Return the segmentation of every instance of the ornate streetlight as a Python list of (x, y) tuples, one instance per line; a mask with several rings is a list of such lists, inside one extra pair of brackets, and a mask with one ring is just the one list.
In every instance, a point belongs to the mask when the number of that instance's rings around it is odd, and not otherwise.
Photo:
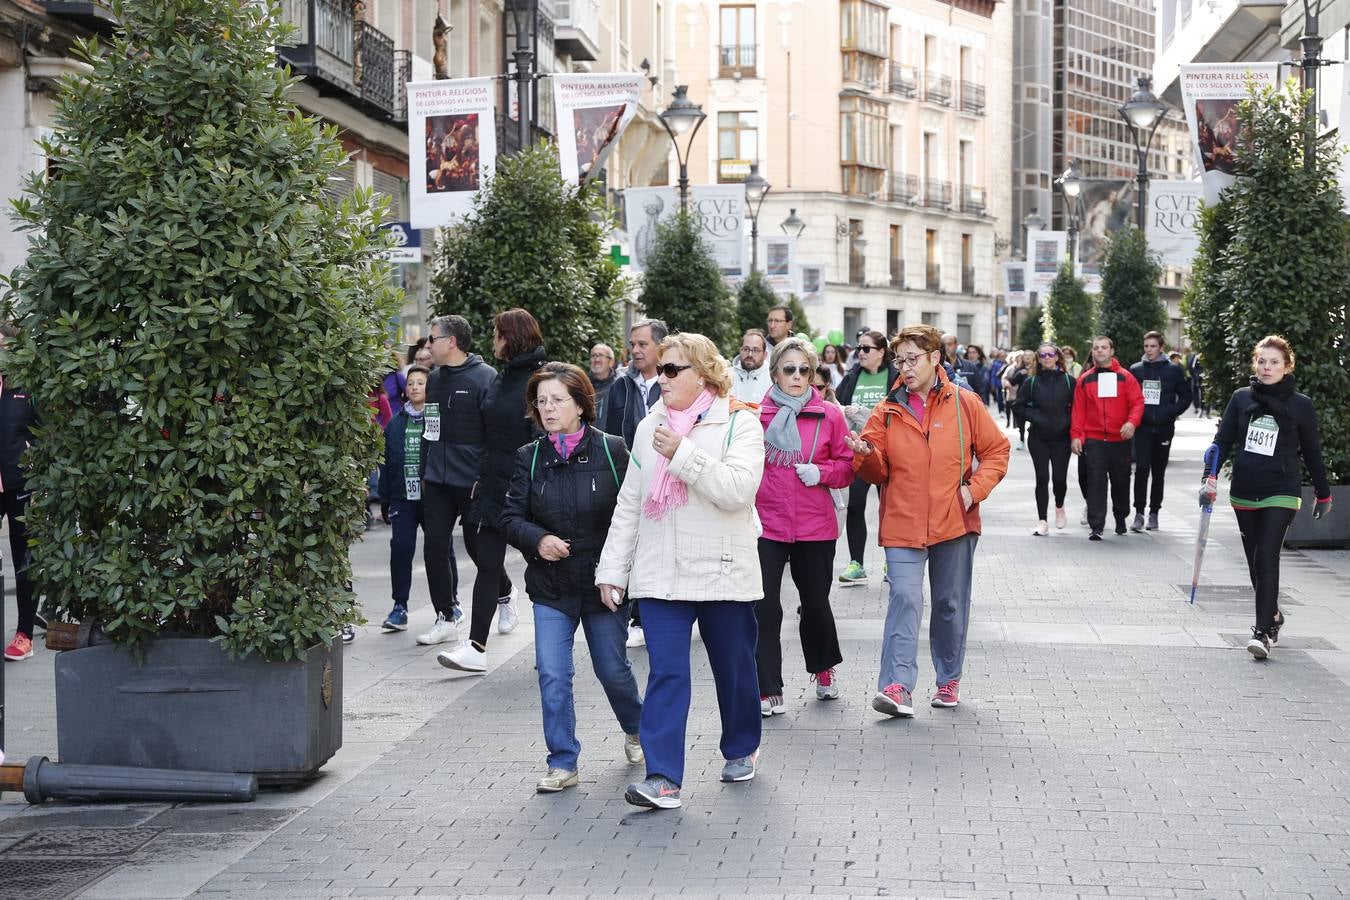
[[(687, 212), (688, 182), (688, 157), (695, 137), (706, 116), (700, 105), (692, 103), (687, 96), (687, 85), (678, 85), (675, 89), (673, 100), (659, 116), (675, 147), (679, 168), (679, 192), (682, 212)], [(686, 135), (687, 139), (682, 149), (679, 138)]]
[(517, 91), (518, 135), (521, 153), (529, 149), (531, 141), (530, 108), (532, 69), (534, 56), (530, 43), (530, 37), (535, 27), (538, 0), (509, 0), (508, 6), (515, 28), (515, 45), (514, 56)]
[(747, 207), (751, 225), (752, 260), (750, 271), (752, 275), (757, 271), (758, 253), (758, 220), (763, 202), (771, 188), (770, 183), (759, 174), (759, 163), (750, 164), (750, 172), (744, 182)]
[(780, 226), (784, 233), (790, 236), (799, 238), (805, 229), (806, 223), (796, 213), (796, 208), (791, 208), (789, 215), (781, 224)]
[(1138, 86), (1131, 98), (1117, 110), (1129, 127), (1136, 150), (1138, 162), (1137, 182), (1138, 204), (1136, 222), (1138, 228), (1144, 230), (1146, 226), (1146, 208), (1149, 177), (1147, 158), (1148, 151), (1157, 128), (1165, 118), (1169, 109), (1168, 105), (1158, 99), (1151, 90), (1151, 77), (1141, 75), (1137, 82)]
[(1078, 215), (1079, 199), (1082, 187), (1081, 178), (1075, 161), (1071, 160), (1065, 171), (1054, 182), (1064, 198), (1067, 232), (1067, 250), (1071, 273), (1074, 266), (1079, 219)]

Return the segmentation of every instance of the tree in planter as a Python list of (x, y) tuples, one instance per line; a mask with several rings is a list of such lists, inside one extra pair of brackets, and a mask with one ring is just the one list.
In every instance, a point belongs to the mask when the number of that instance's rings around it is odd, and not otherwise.
[(739, 335), (750, 329), (765, 330), (769, 309), (779, 303), (777, 296), (769, 286), (763, 274), (756, 269), (740, 286), (737, 297), (737, 313), (739, 334), (733, 336), (733, 341), (739, 340)]
[(1144, 232), (1134, 227), (1127, 227), (1116, 232), (1108, 241), (1102, 266), (1102, 281), (1097, 331), (1112, 338), (1122, 361), (1135, 359), (1141, 352), (1143, 335), (1152, 330), (1162, 331), (1167, 325), (1167, 312), (1159, 298), (1157, 286), (1162, 271), (1155, 256), (1149, 252)]
[(608, 219), (602, 198), (593, 190), (576, 190), (561, 179), (555, 148), (542, 143), (520, 154), (498, 160), (494, 176), (476, 198), (474, 208), (462, 225), (445, 231), (433, 265), (432, 299), (436, 314), (458, 314), (467, 318), (487, 349), (493, 316), (511, 307), (525, 307), (539, 321), (551, 358), (587, 365), (590, 347), (599, 341), (614, 345), (619, 333), (620, 306), (627, 287), (616, 266), (602, 251)]
[[(1199, 246), (1181, 302), (1181, 311), (1192, 350), (1200, 355), (1204, 373), (1204, 390), (1212, 405), (1223, 403), (1245, 380), (1250, 371), (1249, 361), (1244, 363), (1229, 342), (1225, 319), (1231, 316), (1234, 301), (1227, 291), (1225, 274), (1229, 263), (1224, 251), (1233, 239), (1233, 205), (1222, 199), (1212, 206), (1202, 206), (1197, 223)], [(1246, 375), (1238, 370), (1244, 366)]]
[(1044, 323), (1045, 340), (1054, 341), (1058, 346), (1073, 346), (1078, 358), (1086, 360), (1096, 325), (1096, 319), (1093, 299), (1086, 291), (1082, 281), (1075, 277), (1067, 259), (1053, 282), (1043, 319)]
[(1016, 348), (1026, 350), (1036, 350), (1044, 339), (1044, 306), (1037, 306), (1028, 309), (1019, 326), (1016, 343)]
[(680, 331), (702, 333), (720, 347), (728, 347), (735, 324), (734, 311), (718, 265), (708, 244), (701, 236), (697, 221), (682, 212), (657, 225), (656, 237), (644, 263), (644, 283), (639, 301), (648, 316), (664, 320), (672, 332)]
[(108, 636), (135, 646), (162, 632), (213, 636), (232, 654), (287, 660), (330, 640), (341, 624), (356, 619), (348, 550), (363, 521), (366, 474), (374, 468), (381, 444), (365, 398), (388, 362), (381, 341), (401, 299), (389, 285), (377, 210), (368, 191), (334, 200), (324, 190), (346, 161), (335, 131), (301, 115), (287, 96), (293, 79), (275, 64), (274, 49), (291, 33), (251, 0), (140, 0), (116, 8), (123, 30), (106, 49), (79, 47), (93, 73), (62, 83), (53, 136), (44, 144), (55, 174), (30, 180), (14, 208), (30, 239), (27, 261), (11, 277), (5, 303), (23, 331), (4, 360), (6, 377), (29, 388), (45, 422), (29, 457), (32, 498), (28, 519), (35, 581), (60, 614), (101, 623)]

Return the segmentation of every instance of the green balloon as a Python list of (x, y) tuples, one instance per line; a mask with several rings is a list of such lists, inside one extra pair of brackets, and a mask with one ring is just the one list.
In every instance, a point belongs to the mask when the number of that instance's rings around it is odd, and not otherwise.
[(794, 337), (803, 341), (810, 342), (810, 336), (804, 332), (799, 332), (794, 335)]
[(817, 336), (812, 342), (813, 345), (818, 352), (823, 352), (823, 350), (827, 344), (827, 339), (823, 336)]
[(828, 343), (836, 345), (842, 345), (844, 338), (843, 330), (835, 329), (828, 332)]

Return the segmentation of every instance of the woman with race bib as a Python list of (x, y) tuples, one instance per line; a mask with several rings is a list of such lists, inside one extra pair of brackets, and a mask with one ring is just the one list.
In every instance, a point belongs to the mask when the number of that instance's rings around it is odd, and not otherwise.
[[(1310, 475), (1315, 489), (1314, 519), (1321, 519), (1332, 510), (1331, 490), (1322, 458), (1315, 408), (1309, 397), (1296, 391), (1294, 375), (1295, 355), (1286, 339), (1271, 335), (1258, 342), (1252, 354), (1253, 371), (1250, 386), (1239, 389), (1230, 398), (1206, 460), (1213, 459), (1207, 472), (1217, 472), (1231, 452), (1234, 460), (1229, 500), (1236, 513), (1255, 597), (1256, 621), (1247, 649), (1256, 659), (1266, 659), (1285, 622), (1285, 614), (1278, 607), (1280, 553), (1283, 539), (1301, 504), (1300, 455)], [(1217, 477), (1210, 473), (1201, 490), (1201, 505), (1212, 505), (1217, 494)]]

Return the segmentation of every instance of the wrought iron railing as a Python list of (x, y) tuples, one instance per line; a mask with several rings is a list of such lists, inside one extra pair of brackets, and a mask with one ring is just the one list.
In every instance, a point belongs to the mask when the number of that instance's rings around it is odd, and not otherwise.
[(395, 110), (395, 59), (393, 39), (363, 20), (357, 24), (357, 43), (359, 54), (356, 68), (361, 99), (392, 118)]
[(939, 292), (941, 288), (940, 267), (939, 263), (929, 262), (926, 266), (926, 289), (931, 292)]
[(904, 65), (892, 59), (890, 65), (889, 92), (908, 97), (915, 97), (918, 87), (918, 77), (916, 69), (912, 66)]
[(967, 185), (962, 185), (960, 193), (960, 211), (977, 215), (984, 215), (987, 207), (984, 188)]
[(394, 56), (394, 64), (395, 74), (393, 120), (399, 122), (407, 122), (407, 83), (411, 81), (412, 59), (412, 54), (410, 50), (396, 50)]
[(963, 266), (961, 272), (961, 293), (969, 295), (975, 293), (975, 271), (973, 267)]
[(892, 287), (905, 288), (905, 264), (904, 260), (899, 258), (890, 260), (890, 282)]
[(985, 86), (967, 81), (961, 81), (961, 88), (960, 107), (962, 111), (979, 115), (983, 115), (985, 111)]
[(757, 71), (757, 47), (753, 44), (740, 44), (736, 45), (719, 45), (719, 77), (756, 77)]
[(890, 202), (911, 205), (917, 201), (919, 192), (918, 178), (914, 175), (895, 172), (890, 172), (889, 177), (889, 183), (888, 198)]
[(925, 183), (924, 200), (924, 205), (928, 207), (946, 209), (950, 208), (952, 200), (952, 187), (949, 182), (936, 179), (927, 179)]
[(949, 105), (952, 97), (952, 79), (948, 76), (941, 75), (930, 71), (925, 74), (925, 87), (924, 100), (944, 105)]

